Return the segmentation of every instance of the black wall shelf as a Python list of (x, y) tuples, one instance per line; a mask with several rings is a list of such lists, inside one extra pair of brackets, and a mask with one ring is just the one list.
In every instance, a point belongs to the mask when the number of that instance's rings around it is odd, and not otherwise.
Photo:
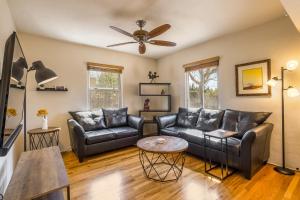
[[(150, 97), (153, 96), (158, 97), (167, 98), (167, 107), (169, 108), (165, 109), (141, 110), (139, 110), (139, 116), (142, 116), (142, 113), (151, 113), (149, 112), (156, 113), (171, 112), (171, 96), (169, 93), (169, 86), (172, 84), (170, 83), (139, 83), (139, 96), (148, 97), (146, 96)], [(164, 86), (168, 87), (168, 91), (166, 93), (168, 94), (160, 94), (146, 93), (142, 93), (142, 88), (144, 85), (148, 87), (150, 86), (154, 87), (159, 86)], [(144, 123), (149, 124), (156, 124), (155, 116), (153, 116), (153, 119), (146, 119), (144, 122)]]
[(69, 90), (66, 88), (62, 89), (48, 88), (43, 89), (37, 88), (36, 87), (36, 91), (45, 91), (60, 92), (66, 92)]
[(25, 86), (18, 86), (15, 84), (10, 84), (10, 87), (13, 88), (18, 89), (25, 90)]

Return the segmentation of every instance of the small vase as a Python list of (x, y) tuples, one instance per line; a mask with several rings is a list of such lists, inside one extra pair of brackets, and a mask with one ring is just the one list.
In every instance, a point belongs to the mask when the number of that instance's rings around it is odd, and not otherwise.
[(44, 118), (43, 116), (43, 121), (42, 128), (43, 130), (47, 130), (48, 128), (48, 121), (46, 115)]

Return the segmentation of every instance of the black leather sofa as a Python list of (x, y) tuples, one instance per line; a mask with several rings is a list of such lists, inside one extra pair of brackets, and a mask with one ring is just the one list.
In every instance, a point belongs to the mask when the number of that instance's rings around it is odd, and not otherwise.
[[(216, 110), (202, 109), (194, 110), (183, 108), (179, 108), (179, 112), (177, 114), (173, 114), (157, 117), (158, 127), (159, 134), (180, 137), (188, 141), (189, 145), (187, 152), (200, 157), (204, 158), (204, 138), (203, 133), (220, 129), (238, 132), (237, 136), (228, 139), (228, 150), (229, 166), (241, 171), (246, 178), (249, 179), (266, 163), (269, 157), (270, 149), (270, 139), (273, 128), (273, 124), (269, 123), (264, 123), (271, 113), (263, 112), (248, 112), (232, 110)], [(208, 146), (206, 153), (213, 161), (218, 162), (224, 161), (226, 157), (224, 151), (221, 151), (220, 140), (212, 138)]]
[(116, 110), (105, 110), (105, 109), (94, 111), (85, 111), (69, 112), (74, 119), (68, 119), (67, 122), (69, 130), (70, 140), (72, 149), (77, 156), (80, 162), (87, 156), (99, 153), (124, 147), (134, 145), (136, 144), (137, 140), (143, 136), (143, 124), (144, 120), (140, 117), (127, 114), (127, 108), (124, 108)]

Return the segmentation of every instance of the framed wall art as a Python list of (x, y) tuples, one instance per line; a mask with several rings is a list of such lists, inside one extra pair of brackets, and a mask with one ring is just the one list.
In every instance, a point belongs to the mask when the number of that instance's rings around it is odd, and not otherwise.
[(270, 96), (271, 94), (271, 87), (266, 84), (269, 79), (270, 79), (271, 73), (271, 60), (269, 59), (265, 59), (267, 60), (263, 60), (252, 62), (247, 63), (239, 64), (235, 66), (236, 80), (236, 96)]

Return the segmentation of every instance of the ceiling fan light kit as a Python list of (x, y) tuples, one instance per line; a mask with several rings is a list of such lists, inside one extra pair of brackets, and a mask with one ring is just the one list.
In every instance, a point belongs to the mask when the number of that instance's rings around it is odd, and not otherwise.
[(137, 20), (136, 23), (138, 25), (139, 29), (133, 32), (133, 34), (130, 33), (119, 28), (114, 26), (109, 27), (116, 31), (134, 39), (135, 41), (120, 43), (106, 46), (108, 47), (112, 47), (124, 45), (129, 44), (138, 43), (139, 45), (139, 53), (143, 55), (146, 51), (146, 47), (145, 43), (151, 44), (154, 45), (170, 47), (176, 46), (176, 43), (168, 41), (160, 40), (149, 40), (151, 39), (162, 34), (172, 27), (171, 26), (170, 24), (165, 24), (158, 27), (154, 29), (149, 32), (145, 30), (143, 30), (143, 28), (146, 24), (146, 20)]

